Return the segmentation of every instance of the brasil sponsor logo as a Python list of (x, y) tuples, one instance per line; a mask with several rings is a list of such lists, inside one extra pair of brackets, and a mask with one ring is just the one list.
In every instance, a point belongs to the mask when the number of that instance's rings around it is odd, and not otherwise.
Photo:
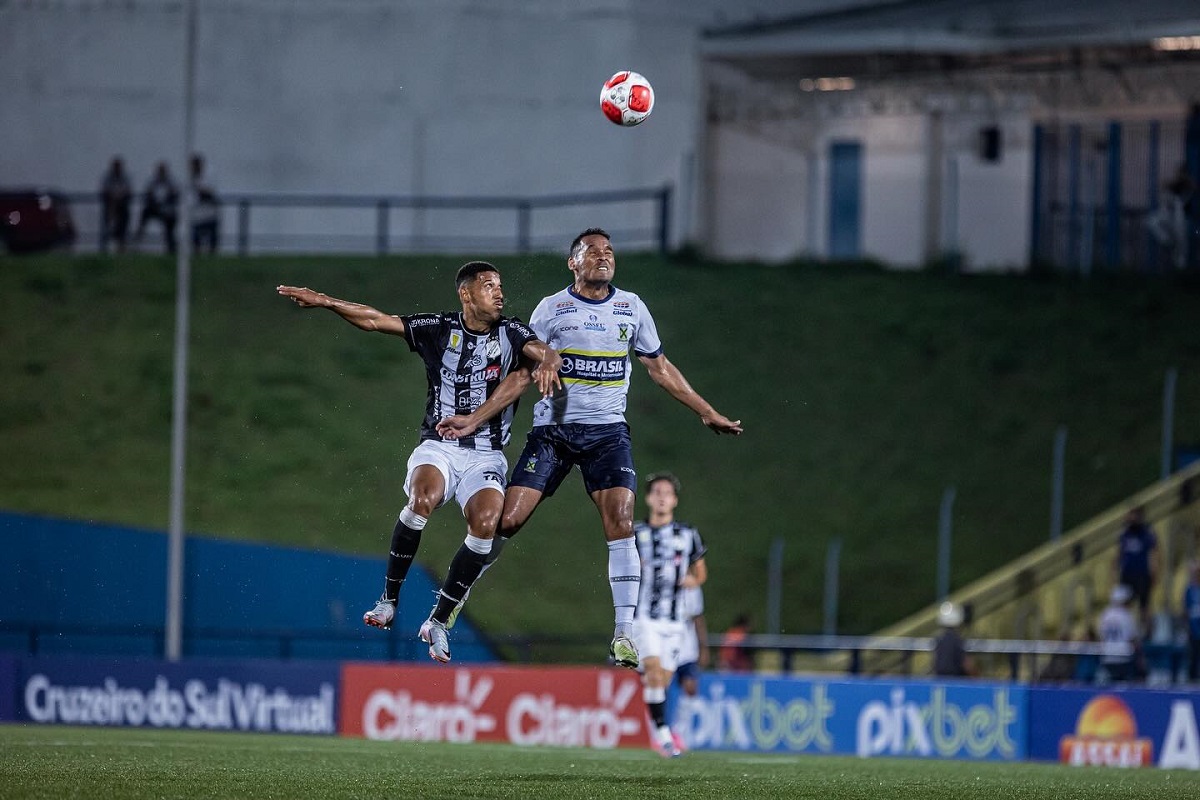
[(565, 382), (613, 385), (621, 384), (626, 380), (627, 354), (606, 354), (602, 353), (588, 354), (564, 352), (562, 356), (563, 365), (560, 374)]

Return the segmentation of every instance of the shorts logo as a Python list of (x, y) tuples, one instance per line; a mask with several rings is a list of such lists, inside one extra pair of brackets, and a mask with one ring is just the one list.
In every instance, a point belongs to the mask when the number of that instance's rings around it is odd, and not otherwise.
[(629, 342), (629, 325), (625, 323), (618, 323), (617, 325), (619, 334), (618, 337), (618, 341), (623, 342)]
[(493, 471), (488, 471), (483, 473), (483, 480), (496, 483), (503, 486), (504, 482), (503, 476)]
[(537, 466), (537, 457), (529, 457), (526, 461), (523, 470), (528, 473), (535, 473)]

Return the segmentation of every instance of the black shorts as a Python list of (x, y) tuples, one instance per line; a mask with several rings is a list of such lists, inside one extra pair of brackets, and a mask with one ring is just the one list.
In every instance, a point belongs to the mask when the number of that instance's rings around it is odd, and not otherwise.
[(514, 465), (509, 485), (527, 487), (540, 491), (546, 498), (552, 495), (574, 466), (579, 466), (587, 493), (620, 486), (636, 492), (637, 478), (633, 463), (631, 442), (628, 425), (621, 422), (598, 425), (588, 425), (576, 423), (536, 426), (529, 432), (524, 449)]

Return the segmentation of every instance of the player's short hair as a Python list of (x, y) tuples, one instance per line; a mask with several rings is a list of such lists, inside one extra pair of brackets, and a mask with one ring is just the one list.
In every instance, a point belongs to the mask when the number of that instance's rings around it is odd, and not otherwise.
[(671, 484), (676, 494), (680, 494), (681, 484), (678, 478), (670, 472), (656, 472), (648, 476), (646, 480), (645, 488), (648, 493), (654, 484), (660, 481), (666, 481)]
[(575, 253), (583, 238), (594, 235), (599, 235), (611, 241), (611, 237), (607, 231), (598, 227), (593, 227), (584, 230), (575, 237), (571, 244), (569, 252), (570, 257), (574, 257)]
[(476, 276), (484, 272), (498, 272), (498, 270), (493, 264), (483, 261), (472, 261), (462, 265), (456, 273), (455, 284), (456, 290), (460, 289), (469, 282), (475, 279)]

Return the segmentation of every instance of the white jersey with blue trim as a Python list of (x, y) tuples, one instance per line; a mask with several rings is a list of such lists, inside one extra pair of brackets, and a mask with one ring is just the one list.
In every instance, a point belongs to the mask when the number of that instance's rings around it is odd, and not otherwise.
[(654, 321), (642, 300), (635, 294), (610, 286), (609, 294), (604, 300), (591, 300), (580, 296), (570, 287), (543, 299), (534, 310), (529, 324), (540, 339), (561, 353), (563, 364), (560, 375), (564, 387), (551, 398), (539, 401), (534, 407), (533, 426), (570, 423), (603, 424), (623, 422), (631, 371), (630, 353), (645, 357), (661, 356), (662, 347)]

